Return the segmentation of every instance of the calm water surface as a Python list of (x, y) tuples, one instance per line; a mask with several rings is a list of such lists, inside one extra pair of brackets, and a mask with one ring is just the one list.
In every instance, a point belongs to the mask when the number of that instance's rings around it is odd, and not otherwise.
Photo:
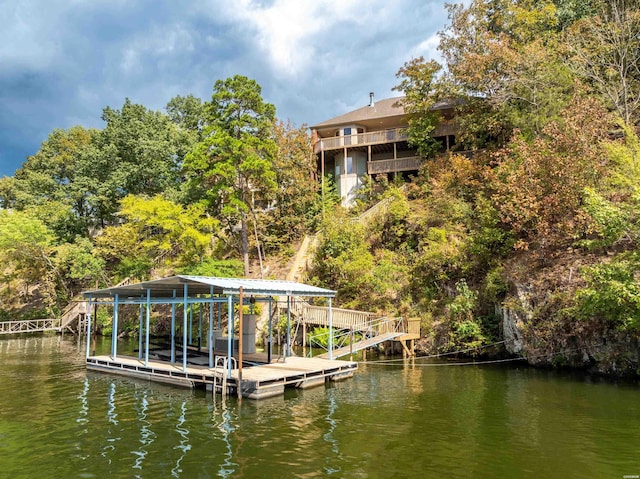
[[(305, 391), (291, 390), (283, 397), (258, 402), (215, 399), (201, 391), (190, 391), (84, 371), (84, 345), (56, 336), (31, 336), (0, 340), (0, 477), (5, 478), (294, 478), (403, 478), (442, 477), (478, 478), (621, 478), (640, 474), (640, 388), (637, 384), (617, 383), (586, 377), (518, 367), (456, 366), (362, 365), (353, 380)], [(107, 341), (99, 349), (109, 351)]]

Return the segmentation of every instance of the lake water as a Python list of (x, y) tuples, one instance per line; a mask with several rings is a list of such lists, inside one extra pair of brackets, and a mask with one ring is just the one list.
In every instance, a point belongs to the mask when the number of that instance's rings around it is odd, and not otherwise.
[[(284, 397), (258, 401), (212, 398), (210, 393), (180, 389), (98, 373), (87, 373), (84, 366), (84, 347), (71, 337), (31, 336), (0, 340), (0, 478), (317, 478), (324, 477), (347, 478), (618, 478), (640, 476), (640, 388), (637, 383), (614, 382), (582, 375), (539, 370), (514, 365), (470, 366), (390, 363), (361, 365), (354, 379), (309, 390), (287, 390)], [(106, 340), (97, 352), (110, 350)]]

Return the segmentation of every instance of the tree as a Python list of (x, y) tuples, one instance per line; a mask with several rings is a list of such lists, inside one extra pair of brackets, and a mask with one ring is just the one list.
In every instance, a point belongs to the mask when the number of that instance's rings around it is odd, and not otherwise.
[(273, 138), (273, 126), (275, 119), (275, 107), (261, 98), (261, 88), (256, 81), (237, 75), (231, 78), (216, 81), (211, 102), (206, 106), (208, 124), (204, 132), (204, 139), (198, 143), (185, 160), (185, 168), (190, 182), (197, 188), (202, 199), (207, 205), (211, 213), (222, 215), (230, 231), (240, 222), (240, 248), (243, 259), (245, 275), (249, 275), (249, 260), (248, 221), (257, 202), (266, 203), (273, 199), (277, 185), (274, 164), (277, 146)]
[(123, 220), (123, 224), (106, 227), (103, 235), (97, 238), (100, 254), (118, 268), (125, 275), (145, 276), (154, 264), (167, 263), (179, 266), (187, 266), (195, 264), (203, 260), (211, 245), (211, 237), (217, 226), (217, 220), (205, 214), (203, 205), (197, 204), (184, 207), (168, 200), (159, 195), (151, 198), (129, 195), (121, 200), (118, 215)]
[(567, 32), (567, 44), (572, 54), (570, 64), (617, 112), (627, 125), (636, 124), (639, 120), (637, 113), (640, 106), (640, 9), (636, 1), (628, 0), (598, 0), (597, 15), (586, 17), (576, 22)]
[(202, 140), (202, 134), (205, 124), (205, 110), (201, 99), (190, 94), (184, 97), (179, 95), (171, 99), (168, 103), (166, 107), (167, 114), (172, 122), (181, 128), (193, 133), (197, 141)]
[(548, 121), (552, 120), (570, 100), (573, 89), (573, 82), (568, 68), (561, 62), (558, 54), (559, 42), (557, 13), (554, 4), (548, 0), (474, 0), (467, 6), (461, 4), (449, 5), (450, 26), (440, 33), (440, 46), (453, 90), (467, 99), (460, 115), (462, 139), (472, 146), (481, 146), (492, 141), (505, 142), (514, 127), (529, 137), (537, 135)]
[(273, 249), (289, 244), (302, 235), (314, 211), (314, 205), (317, 200), (317, 168), (315, 158), (312, 151), (310, 136), (305, 125), (297, 128), (290, 123), (279, 121), (274, 125), (274, 138), (278, 147), (277, 153), (274, 158), (274, 167), (277, 187), (274, 193), (273, 207), (264, 210), (259, 216), (263, 218), (267, 246)]
[(46, 281), (52, 268), (51, 258), (53, 254), (53, 246), (54, 236), (42, 221), (24, 212), (16, 211), (0, 211), (0, 259), (4, 269), (3, 274), (9, 274), (9, 279), (18, 278), (23, 280), (28, 291), (29, 286), (41, 281)]
[(492, 199), (499, 213), (501, 221), (510, 227), (520, 240), (519, 246), (525, 248), (534, 240), (539, 244), (553, 244), (572, 238), (576, 228), (576, 216), (582, 203), (584, 188), (597, 186), (607, 172), (607, 163), (602, 151), (601, 142), (606, 138), (609, 126), (607, 113), (600, 103), (592, 99), (578, 99), (563, 112), (561, 119), (549, 123), (545, 128), (542, 135), (531, 141), (516, 132), (509, 145), (496, 154), (496, 167), (488, 177), (493, 190)]
[(92, 191), (86, 187), (88, 182), (83, 178), (84, 165), (90, 164), (95, 154), (95, 141), (98, 134), (98, 130), (87, 130), (78, 125), (67, 130), (55, 129), (42, 144), (38, 152), (27, 160), (16, 173), (8, 205), (19, 210), (31, 209), (32, 213), (50, 227), (61, 241), (72, 241), (76, 235), (87, 235), (87, 226), (92, 223), (93, 212), (89, 200)]
[(118, 208), (118, 201), (127, 195), (155, 195), (160, 193), (167, 194), (178, 189), (183, 158), (192, 144), (190, 137), (173, 124), (167, 115), (150, 110), (127, 99), (121, 110), (115, 110), (109, 107), (104, 108), (102, 118), (107, 124), (97, 139), (98, 151), (91, 161), (82, 163), (81, 173), (87, 190), (92, 192), (90, 200), (101, 226), (111, 223)]
[(438, 74), (442, 68), (440, 64), (433, 60), (426, 62), (423, 56), (404, 63), (395, 76), (402, 80), (393, 89), (404, 93), (405, 97), (401, 102), (408, 117), (409, 128), (408, 133), (410, 144), (415, 147), (422, 156), (427, 157), (440, 147), (431, 135), (438, 122), (438, 115), (431, 109), (437, 99), (437, 86)]

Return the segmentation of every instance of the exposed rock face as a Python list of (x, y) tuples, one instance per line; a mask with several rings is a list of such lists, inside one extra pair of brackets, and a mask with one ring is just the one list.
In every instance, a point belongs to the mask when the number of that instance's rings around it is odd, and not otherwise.
[[(501, 318), (502, 331), (507, 352), (525, 357), (530, 365), (540, 366), (567, 367), (585, 369), (595, 373), (617, 376), (639, 376), (640, 346), (638, 339), (619, 332), (609, 324), (602, 322), (577, 321), (571, 318), (564, 319), (557, 311), (549, 311), (546, 303), (551, 299), (536, 296), (542, 293), (518, 282), (514, 284), (513, 295), (501, 306), (496, 307), (496, 312)], [(546, 310), (547, 315), (539, 315), (539, 310)]]

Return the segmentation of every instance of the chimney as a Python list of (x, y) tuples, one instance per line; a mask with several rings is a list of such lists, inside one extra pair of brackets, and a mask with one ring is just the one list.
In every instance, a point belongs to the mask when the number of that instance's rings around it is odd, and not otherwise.
[(369, 106), (372, 107), (375, 105), (374, 98), (374, 92), (370, 92), (370, 101)]

